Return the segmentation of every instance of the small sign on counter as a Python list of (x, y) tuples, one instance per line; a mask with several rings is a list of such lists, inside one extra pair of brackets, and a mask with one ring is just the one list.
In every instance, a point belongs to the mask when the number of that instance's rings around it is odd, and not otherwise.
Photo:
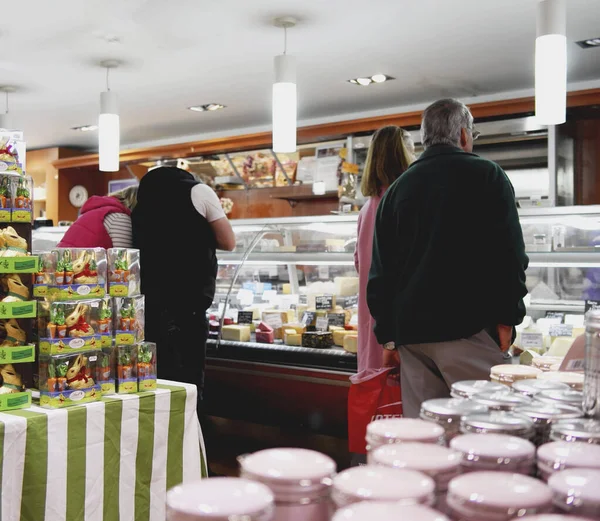
[(306, 326), (310, 324), (314, 321), (315, 316), (315, 312), (308, 311), (304, 312), (304, 313), (301, 321), (304, 326)]
[(573, 326), (565, 324), (558, 324), (556, 325), (551, 325), (549, 329), (549, 333), (551, 337), (572, 337), (573, 331)]
[(283, 324), (282, 318), (280, 313), (263, 313), (263, 321), (268, 325), (274, 329), (282, 328)]
[(337, 326), (344, 327), (345, 325), (345, 319), (346, 317), (344, 313), (328, 313), (327, 317), (328, 319), (328, 325), (331, 326)]
[(535, 348), (539, 349), (543, 348), (543, 334), (535, 332), (521, 332), (521, 349), (525, 350)]
[(240, 324), (251, 324), (253, 320), (253, 312), (251, 311), (240, 311), (238, 312), (237, 323)]
[(333, 309), (333, 295), (321, 295), (315, 297), (315, 308), (318, 310), (326, 310)]
[(347, 309), (357, 306), (358, 302), (358, 295), (355, 295), (351, 296), (345, 297), (344, 304), (344, 308)]
[(319, 331), (327, 331), (328, 329), (329, 324), (328, 317), (326, 316), (318, 316), (316, 322), (316, 330)]

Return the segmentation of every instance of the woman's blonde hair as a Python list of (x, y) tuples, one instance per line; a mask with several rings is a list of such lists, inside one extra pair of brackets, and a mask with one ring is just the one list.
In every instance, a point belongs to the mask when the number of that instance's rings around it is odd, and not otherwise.
[(122, 205), (130, 210), (134, 209), (137, 203), (138, 184), (134, 186), (131, 186), (116, 192), (109, 194), (109, 196), (113, 197), (120, 201)]
[(413, 162), (414, 144), (409, 133), (398, 126), (386, 126), (377, 130), (373, 136), (368, 152), (364, 171), (361, 183), (361, 191), (364, 196), (375, 196), (380, 195), (382, 189), (389, 187)]

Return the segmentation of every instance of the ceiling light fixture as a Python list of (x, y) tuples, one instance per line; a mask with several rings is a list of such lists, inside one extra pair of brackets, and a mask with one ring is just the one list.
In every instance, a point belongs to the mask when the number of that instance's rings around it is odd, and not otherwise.
[(189, 110), (197, 112), (214, 111), (226, 108), (226, 106), (222, 104), (216, 103), (210, 103), (208, 104), (192, 106), (188, 107)]
[(100, 102), (100, 113), (98, 123), (99, 163), (99, 170), (103, 172), (114, 172), (119, 171), (120, 131), (120, 121), (118, 111), (118, 98), (115, 92), (110, 90), (110, 70), (119, 66), (119, 62), (114, 60), (101, 61), (101, 66), (106, 69), (106, 91), (101, 93)]
[(596, 38), (587, 39), (585, 40), (577, 41), (576, 44), (585, 49), (589, 48), (600, 47), (600, 37), (596, 37)]
[(79, 131), (84, 132), (94, 131), (98, 130), (98, 125), (84, 125), (80, 126), (72, 127), (71, 130)]
[(366, 86), (370, 85), (374, 83), (383, 83), (387, 81), (394, 80), (395, 78), (385, 74), (378, 73), (368, 77), (358, 77), (347, 81), (353, 84), (362, 86)]
[(16, 88), (11, 86), (1, 86), (0, 91), (5, 92), (5, 112), (0, 114), (0, 129), (9, 130), (13, 129), (12, 119), (9, 113), (9, 94), (16, 91)]
[(538, 122), (545, 125), (557, 125), (566, 122), (567, 63), (566, 16), (566, 6), (564, 0), (540, 0), (537, 7), (537, 35), (535, 47), (535, 115)]
[(284, 30), (284, 49), (283, 54), (275, 56), (274, 63), (275, 79), (272, 92), (272, 133), (273, 151), (277, 153), (291, 153), (296, 151), (297, 141), (297, 98), (295, 57), (287, 55), (287, 29), (296, 26), (296, 20), (291, 17), (277, 18), (274, 22), (275, 26)]

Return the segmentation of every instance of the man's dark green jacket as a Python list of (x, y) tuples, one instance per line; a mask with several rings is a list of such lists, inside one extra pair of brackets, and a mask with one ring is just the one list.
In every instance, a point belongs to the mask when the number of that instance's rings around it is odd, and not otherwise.
[(388, 189), (378, 208), (373, 243), (373, 252), (367, 292), (368, 305), (376, 322), (375, 333), (379, 343), (395, 341), (397, 345), (450, 341), (469, 337), (487, 328), (495, 329), (498, 324), (519, 325), (526, 313), (522, 298), (526, 295), (525, 273), (528, 263), (512, 185), (501, 167), (476, 155), (448, 145), (436, 145), (428, 148)]

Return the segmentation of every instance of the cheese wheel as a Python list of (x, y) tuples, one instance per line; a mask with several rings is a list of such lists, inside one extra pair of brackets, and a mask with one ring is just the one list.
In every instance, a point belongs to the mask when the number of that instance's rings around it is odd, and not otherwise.
[(357, 353), (358, 347), (357, 343), (358, 341), (358, 335), (354, 333), (344, 335), (346, 336), (343, 339), (343, 349), (351, 353)]
[(246, 342), (250, 341), (250, 335), (251, 331), (249, 325), (224, 325), (222, 328), (222, 339), (226, 340), (235, 341)]
[(350, 335), (357, 336), (355, 332), (353, 331), (348, 330), (341, 328), (343, 329), (335, 330), (333, 332), (333, 342), (334, 344), (339, 346), (343, 346), (344, 344), (345, 337)]

